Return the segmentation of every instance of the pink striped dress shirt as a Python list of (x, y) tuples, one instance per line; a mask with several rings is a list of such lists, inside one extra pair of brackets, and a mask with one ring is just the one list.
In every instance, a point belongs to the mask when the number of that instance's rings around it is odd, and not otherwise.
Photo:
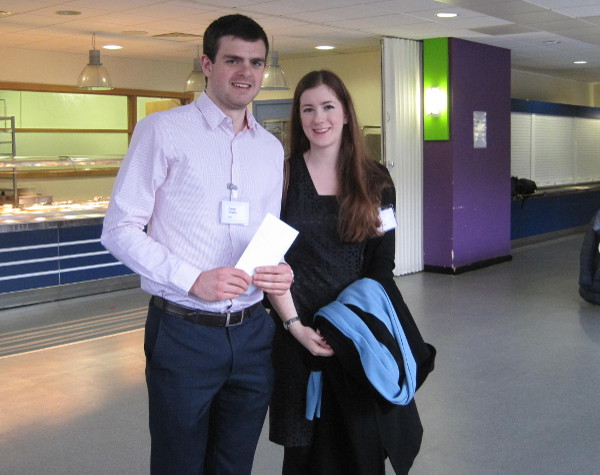
[[(233, 300), (214, 302), (203, 301), (187, 293), (201, 272), (222, 266), (234, 266), (268, 211), (278, 217), (281, 203), (283, 150), (279, 141), (256, 122), (250, 111), (246, 112), (248, 126), (235, 135), (231, 120), (204, 93), (194, 103), (149, 115), (137, 124), (129, 148), (115, 182), (102, 233), (102, 244), (119, 260), (141, 276), (141, 287), (147, 292), (186, 306), (216, 312), (235, 311), (261, 300), (263, 292), (256, 290)], [(245, 201), (249, 203), (249, 225), (221, 224), (220, 207), (223, 200)]]

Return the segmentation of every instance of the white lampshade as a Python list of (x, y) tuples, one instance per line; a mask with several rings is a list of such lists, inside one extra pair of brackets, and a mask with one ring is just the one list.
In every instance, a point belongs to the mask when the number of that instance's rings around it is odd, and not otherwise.
[(100, 60), (100, 51), (95, 49), (95, 33), (93, 36), (92, 43), (93, 49), (89, 51), (89, 62), (83, 69), (78, 78), (77, 87), (81, 89), (92, 90), (108, 90), (113, 89), (108, 71), (102, 64)]
[(285, 74), (278, 63), (278, 52), (272, 51), (269, 55), (267, 65), (263, 74), (263, 79), (261, 89), (266, 90), (288, 90), (289, 88)]
[(184, 92), (200, 92), (204, 91), (205, 87), (205, 77), (202, 68), (201, 63), (201, 59), (202, 58), (198, 57), (194, 59), (194, 69), (189, 75), (186, 81)]

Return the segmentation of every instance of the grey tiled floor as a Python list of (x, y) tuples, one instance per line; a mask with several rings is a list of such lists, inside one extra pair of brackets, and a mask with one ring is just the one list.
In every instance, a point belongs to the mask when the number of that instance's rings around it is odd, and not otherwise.
[[(412, 473), (417, 475), (558, 474), (600, 474), (600, 307), (588, 304), (577, 295), (578, 258), (581, 234), (514, 249), (513, 261), (455, 276), (420, 273), (396, 279), (426, 339), (438, 348), (437, 367), (416, 396), (426, 434)], [(0, 474), (99, 474), (144, 474), (148, 472), (148, 446), (146, 397), (143, 376), (143, 310), (148, 298), (138, 289), (15, 309), (0, 311), (0, 339), (40, 331), (46, 335), (52, 325), (88, 322), (95, 316), (138, 315), (137, 330), (0, 358)], [(282, 449), (268, 442), (264, 433), (257, 450), (254, 475), (279, 474)]]

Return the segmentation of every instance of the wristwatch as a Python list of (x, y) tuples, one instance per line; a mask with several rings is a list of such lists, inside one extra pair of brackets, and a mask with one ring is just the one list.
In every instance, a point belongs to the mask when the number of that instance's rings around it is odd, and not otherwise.
[(300, 321), (300, 317), (296, 316), (294, 317), (289, 319), (283, 322), (283, 326), (284, 330), (289, 331), (289, 326), (298, 321)]

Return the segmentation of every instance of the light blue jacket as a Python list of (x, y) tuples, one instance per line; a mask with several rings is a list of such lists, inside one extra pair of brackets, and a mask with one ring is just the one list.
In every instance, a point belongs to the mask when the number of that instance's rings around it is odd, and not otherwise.
[[(364, 278), (354, 282), (341, 292), (337, 299), (319, 310), (315, 315), (325, 318), (354, 343), (369, 382), (386, 400), (395, 404), (406, 405), (413, 399), (417, 386), (417, 365), (404, 331), (401, 326), (394, 307), (382, 285), (373, 279)], [(355, 306), (379, 319), (386, 327), (397, 343), (403, 358), (403, 368), (399, 368), (397, 363), (390, 351), (376, 338), (361, 318), (347, 305)], [(321, 395), (322, 389), (321, 372), (312, 372), (308, 382), (306, 416), (309, 420), (320, 416)], [(401, 371), (406, 376), (401, 378)]]

